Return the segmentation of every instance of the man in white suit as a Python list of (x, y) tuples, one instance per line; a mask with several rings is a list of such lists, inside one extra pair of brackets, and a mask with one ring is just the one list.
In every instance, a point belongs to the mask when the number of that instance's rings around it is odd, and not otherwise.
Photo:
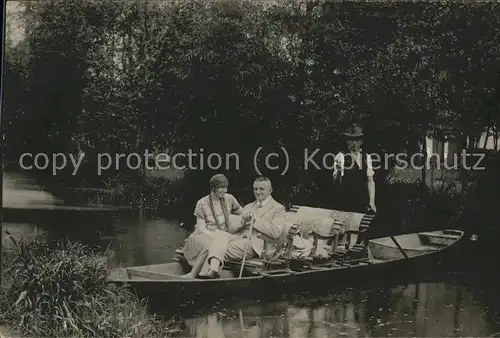
[[(209, 250), (207, 261), (209, 267), (205, 277), (210, 278), (218, 278), (220, 269), (226, 259), (237, 260), (243, 259), (246, 245), (250, 244), (247, 249), (246, 258), (261, 258), (264, 250), (264, 238), (277, 241), (280, 239), (285, 226), (286, 211), (284, 206), (273, 199), (272, 195), (272, 183), (267, 177), (258, 177), (253, 184), (254, 195), (256, 200), (243, 208), (242, 224), (236, 229), (232, 229), (233, 236), (228, 240), (214, 240)], [(250, 232), (250, 224), (254, 222), (251, 235)], [(276, 246), (271, 246), (270, 250), (277, 250)]]

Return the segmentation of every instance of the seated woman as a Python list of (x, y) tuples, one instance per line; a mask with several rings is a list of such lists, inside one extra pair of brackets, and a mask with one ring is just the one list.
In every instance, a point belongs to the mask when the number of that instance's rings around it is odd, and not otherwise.
[(194, 232), (188, 238), (184, 247), (184, 256), (187, 261), (193, 268), (185, 277), (192, 278), (196, 278), (202, 269), (206, 260), (208, 254), (208, 250), (214, 236), (225, 236), (229, 239), (230, 234), (229, 230), (230, 226), (230, 215), (241, 215), (243, 210), (241, 206), (233, 195), (227, 193), (228, 185), (228, 180), (223, 174), (216, 174), (210, 180), (210, 193), (198, 201), (195, 208), (194, 215), (197, 220)]

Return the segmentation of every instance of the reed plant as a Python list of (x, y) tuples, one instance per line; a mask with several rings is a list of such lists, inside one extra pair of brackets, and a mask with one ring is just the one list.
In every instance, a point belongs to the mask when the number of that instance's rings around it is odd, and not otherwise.
[(70, 336), (87, 337), (160, 337), (171, 336), (175, 330), (170, 322), (163, 321), (147, 312), (147, 304), (127, 289), (107, 282), (107, 273), (106, 265), (110, 252), (98, 253), (78, 243), (66, 241), (58, 244), (54, 247), (36, 240), (29, 242), (24, 241), (16, 242), (15, 248), (3, 252), (2, 287), (0, 301), (2, 320), (8, 324), (10, 330), (24, 336), (41, 336), (64, 337)]

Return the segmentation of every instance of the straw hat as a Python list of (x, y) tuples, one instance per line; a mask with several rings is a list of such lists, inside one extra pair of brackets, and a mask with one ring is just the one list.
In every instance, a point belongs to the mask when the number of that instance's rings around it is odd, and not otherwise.
[(364, 136), (363, 129), (362, 127), (357, 124), (354, 123), (350, 125), (343, 134), (344, 136), (349, 137), (356, 138)]

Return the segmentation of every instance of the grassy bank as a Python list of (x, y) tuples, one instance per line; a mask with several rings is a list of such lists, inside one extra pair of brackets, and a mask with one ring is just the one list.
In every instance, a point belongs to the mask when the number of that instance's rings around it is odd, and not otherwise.
[(12, 249), (4, 249), (2, 253), (2, 282), (0, 296), (1, 319), (12, 333), (20, 336), (83, 337), (170, 337), (175, 331), (173, 325), (147, 313), (146, 304), (126, 289), (107, 283), (106, 263), (109, 253), (102, 254), (96, 253), (77, 243), (65, 242), (52, 249), (46, 244), (35, 241), (29, 242), (21, 241)]

